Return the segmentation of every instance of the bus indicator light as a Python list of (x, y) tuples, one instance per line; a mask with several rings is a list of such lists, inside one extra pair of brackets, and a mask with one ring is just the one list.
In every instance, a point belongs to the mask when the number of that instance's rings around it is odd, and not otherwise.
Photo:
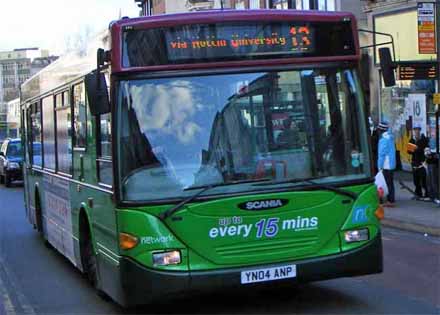
[(119, 242), (120, 248), (124, 250), (128, 250), (133, 248), (137, 246), (138, 242), (138, 238), (134, 236), (127, 233), (120, 233), (119, 236)]
[(384, 208), (381, 206), (379, 206), (376, 210), (374, 214), (375, 214), (375, 215), (378, 220), (382, 220), (384, 217)]

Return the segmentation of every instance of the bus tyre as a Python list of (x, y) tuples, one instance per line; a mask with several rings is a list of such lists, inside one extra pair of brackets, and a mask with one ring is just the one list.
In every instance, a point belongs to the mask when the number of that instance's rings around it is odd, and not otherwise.
[(44, 232), (44, 225), (43, 221), (42, 210), (40, 200), (38, 193), (36, 193), (35, 205), (36, 221), (36, 225), (37, 231), (40, 235), (43, 240), (44, 244), (45, 247), (49, 249), (53, 249), (53, 247), (47, 239)]
[(4, 184), (4, 176), (0, 175), (0, 184)]
[(54, 248), (47, 239), (44, 238), (44, 246), (48, 249), (52, 249)]
[(93, 248), (92, 240), (88, 237), (84, 244), (83, 251), (83, 258), (84, 270), (86, 275), (89, 282), (96, 291), (97, 295), (107, 302), (110, 298), (105, 292), (101, 290), (101, 286), (98, 272), (98, 268), (97, 257)]

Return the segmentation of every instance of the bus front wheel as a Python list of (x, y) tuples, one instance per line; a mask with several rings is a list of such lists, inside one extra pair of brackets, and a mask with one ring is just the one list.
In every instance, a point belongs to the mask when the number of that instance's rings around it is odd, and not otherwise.
[(110, 299), (106, 293), (102, 291), (101, 286), (98, 269), (98, 263), (97, 256), (94, 249), (90, 231), (89, 232), (89, 228), (84, 228), (83, 224), (83, 232), (81, 238), (81, 255), (82, 263), (85, 275), (88, 281), (91, 285), (96, 291), (98, 296), (102, 298), (107, 301)]

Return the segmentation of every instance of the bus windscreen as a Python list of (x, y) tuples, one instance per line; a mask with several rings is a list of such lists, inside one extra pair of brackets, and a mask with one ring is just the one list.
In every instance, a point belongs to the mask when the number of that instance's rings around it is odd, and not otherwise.
[(229, 22), (209, 24), (191, 24), (166, 27), (145, 29), (129, 26), (124, 29), (123, 62), (123, 67), (135, 67), (227, 61), (290, 58), (339, 56), (355, 55), (355, 45), (352, 30), (351, 23), (347, 22)]

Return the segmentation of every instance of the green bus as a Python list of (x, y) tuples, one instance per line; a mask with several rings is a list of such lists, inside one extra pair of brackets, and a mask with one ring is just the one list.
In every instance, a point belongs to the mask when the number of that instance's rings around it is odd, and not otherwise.
[(21, 108), (23, 129), (25, 200), (28, 219), (45, 240), (86, 274), (94, 287), (123, 306), (144, 304), (181, 293), (228, 287), (250, 287), (274, 283), (292, 283), (378, 273), (382, 272), (382, 249), (380, 221), (383, 215), (373, 178), (364, 101), (358, 73), (360, 56), (355, 17), (348, 13), (303, 12), (290, 9), (204, 12), (118, 20), (84, 49), (64, 56), (24, 83), (21, 92)]

